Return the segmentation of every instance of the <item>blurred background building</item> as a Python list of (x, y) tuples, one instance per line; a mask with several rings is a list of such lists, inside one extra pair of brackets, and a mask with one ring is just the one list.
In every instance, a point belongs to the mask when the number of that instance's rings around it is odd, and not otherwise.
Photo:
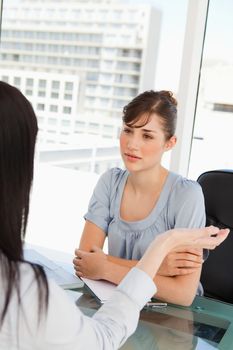
[[(87, 147), (94, 147), (94, 153), (97, 145), (106, 149), (108, 143), (111, 150), (112, 144), (116, 144), (121, 125), (122, 108), (126, 104), (141, 91), (151, 88), (154, 84), (158, 42), (160, 30), (160, 12), (149, 4), (139, 5), (121, 4), (116, 1), (78, 1), (68, 0), (52, 1), (21, 0), (23, 1), (7, 1), (4, 5), (0, 59), (1, 65), (0, 78), (18, 87), (28, 98), (32, 103), (38, 117), (39, 127), (39, 148), (41, 152), (50, 149), (57, 149), (62, 150), (80, 147), (80, 140)], [(111, 166), (119, 165), (119, 156), (113, 155), (112, 162), (106, 162), (106, 167), (98, 163), (94, 171), (99, 173)], [(75, 167), (79, 169), (88, 169), (78, 164), (78, 158)], [(105, 139), (112, 140), (107, 143)], [(85, 135), (85, 139), (79, 135)]]
[(2, 13), (0, 47), (0, 79), (10, 83), (20, 89), (32, 103), (38, 119), (39, 132), (36, 150), (35, 173), (27, 239), (32, 242), (72, 252), (79, 240), (83, 224), (83, 215), (87, 209), (88, 201), (97, 180), (104, 171), (115, 166), (123, 166), (119, 152), (118, 139), (121, 127), (122, 108), (137, 94), (147, 89), (172, 90), (178, 100), (178, 123), (177, 130), (178, 142), (174, 150), (165, 154), (163, 164), (168, 168), (194, 180), (205, 170), (233, 167), (233, 141), (232, 137), (233, 123), (233, 46), (232, 42), (233, 28), (232, 16), (233, 4), (231, 0), (110, 0), (0, 0)]

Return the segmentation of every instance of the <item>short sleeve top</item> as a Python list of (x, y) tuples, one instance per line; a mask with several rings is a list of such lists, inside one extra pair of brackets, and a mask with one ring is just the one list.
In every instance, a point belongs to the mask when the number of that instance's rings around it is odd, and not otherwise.
[(122, 219), (120, 215), (120, 208), (122, 196), (129, 172), (118, 168), (112, 168), (103, 174), (100, 178), (95, 188), (89, 203), (88, 211), (83, 218), (95, 224), (103, 230), (108, 237), (108, 247), (110, 255), (126, 259), (140, 259), (149, 245), (157, 235), (173, 228), (196, 228), (205, 226), (205, 212), (204, 199), (201, 187), (197, 182), (190, 180), (172, 172), (169, 172), (161, 193), (156, 204), (148, 216), (142, 220), (129, 222)]

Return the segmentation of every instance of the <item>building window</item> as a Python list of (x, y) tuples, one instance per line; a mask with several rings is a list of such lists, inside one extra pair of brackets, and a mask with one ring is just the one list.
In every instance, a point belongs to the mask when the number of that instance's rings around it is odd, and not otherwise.
[(72, 100), (72, 95), (70, 94), (66, 94), (68, 93), (64, 94), (64, 99), (67, 100)]
[(57, 123), (57, 119), (53, 118), (48, 118), (48, 124), (51, 125), (56, 125)]
[(45, 91), (38, 91), (38, 96), (41, 97), (45, 97)]
[(46, 80), (43, 79), (42, 81), (40, 78), (39, 83), (39, 87), (41, 88), (45, 88), (46, 86)]
[(65, 90), (69, 90), (69, 91), (73, 89), (73, 83), (71, 82), (66, 82), (65, 85)]
[(19, 77), (14, 77), (14, 84), (18, 86), (19, 86), (21, 82), (21, 78)]
[(40, 103), (38, 104), (37, 105), (37, 109), (40, 111), (44, 111), (45, 109), (45, 105)]
[(67, 127), (71, 126), (70, 125), (70, 121), (68, 120), (62, 120), (61, 125)]
[(32, 90), (28, 89), (26, 89), (25, 94), (29, 96), (32, 96), (33, 93)]
[(28, 87), (32, 87), (33, 85), (33, 79), (29, 78), (26, 79), (26, 84)]
[(2, 81), (6, 82), (7, 84), (9, 79), (8, 76), (2, 76)]
[(53, 112), (57, 112), (58, 110), (58, 106), (56, 105), (50, 105), (50, 111)]
[(63, 108), (63, 113), (66, 114), (71, 114), (71, 107), (65, 106)]
[(59, 97), (59, 93), (51, 92), (51, 98), (53, 98), (58, 99)]
[(52, 89), (58, 90), (60, 86), (60, 82), (58, 81), (52, 81)]

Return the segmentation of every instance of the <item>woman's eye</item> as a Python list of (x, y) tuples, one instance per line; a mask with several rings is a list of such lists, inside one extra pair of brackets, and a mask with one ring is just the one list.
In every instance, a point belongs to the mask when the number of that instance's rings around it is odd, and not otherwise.
[(129, 129), (124, 129), (124, 131), (123, 129), (124, 133), (130, 133), (132, 131)]
[(153, 137), (152, 136), (148, 134), (144, 134), (143, 137), (146, 139), (153, 139)]

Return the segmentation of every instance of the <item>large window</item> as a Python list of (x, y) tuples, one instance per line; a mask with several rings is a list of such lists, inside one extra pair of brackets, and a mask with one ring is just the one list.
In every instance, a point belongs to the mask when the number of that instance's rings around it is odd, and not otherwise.
[[(6, 0), (3, 7), (1, 34), (0, 69), (0, 79), (6, 81), (20, 89), (32, 103), (38, 119), (39, 131), (36, 153), (35, 176), (29, 225), (29, 237), (33, 242), (73, 251), (74, 245), (78, 242), (83, 223), (82, 216), (85, 212), (92, 189), (99, 175), (109, 168), (122, 165), (118, 145), (118, 138), (121, 125), (121, 115), (123, 106), (139, 93), (147, 89), (168, 89), (177, 93), (181, 61), (188, 0), (120, 1), (96, 1), (12, 0)], [(169, 167), (169, 155), (164, 161)], [(67, 233), (71, 238), (64, 241)]]
[(233, 45), (232, 41), (233, 31), (233, 23), (232, 19), (233, 7), (233, 2), (230, 0), (217, 1), (219, 0), (210, 0), (206, 25), (206, 31), (200, 76), (199, 89), (197, 99), (194, 130), (190, 163), (189, 168), (189, 177), (195, 179), (203, 172), (207, 170), (218, 169), (233, 169), (233, 139), (232, 135), (233, 127)]

